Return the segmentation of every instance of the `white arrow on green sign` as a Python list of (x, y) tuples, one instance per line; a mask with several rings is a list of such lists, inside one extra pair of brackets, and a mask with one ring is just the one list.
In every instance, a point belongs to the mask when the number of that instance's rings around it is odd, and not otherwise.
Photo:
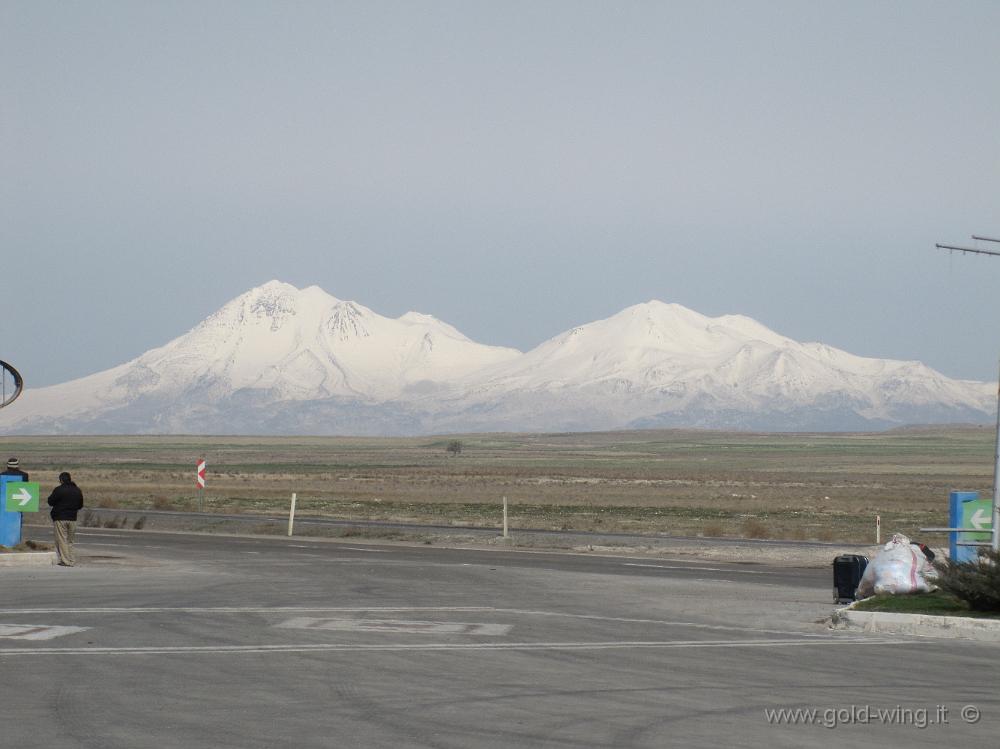
[(991, 537), (992, 523), (992, 499), (980, 499), (962, 503), (962, 515), (961, 522), (957, 527), (965, 528), (982, 532), (976, 533), (962, 533), (959, 540), (963, 542), (978, 541), (989, 541)]
[(977, 508), (969, 519), (971, 526), (979, 530), (983, 529), (984, 527), (988, 529), (992, 526), (990, 515), (982, 508)]
[(40, 491), (38, 482), (9, 482), (5, 484), (4, 501), (4, 509), (9, 512), (37, 512), (39, 508), (39, 497)]

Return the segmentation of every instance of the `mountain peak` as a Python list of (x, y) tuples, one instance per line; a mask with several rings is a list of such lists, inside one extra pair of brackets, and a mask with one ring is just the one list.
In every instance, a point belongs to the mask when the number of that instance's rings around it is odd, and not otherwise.
[(265, 283), (250, 289), (239, 296), (238, 298), (253, 298), (263, 296), (272, 296), (278, 294), (287, 295), (298, 294), (300, 290), (293, 285), (276, 279), (273, 279)]
[(654, 299), (647, 302), (631, 306), (611, 318), (628, 317), (635, 319), (649, 319), (657, 324), (674, 325), (690, 325), (702, 327), (711, 319), (678, 303), (669, 303)]

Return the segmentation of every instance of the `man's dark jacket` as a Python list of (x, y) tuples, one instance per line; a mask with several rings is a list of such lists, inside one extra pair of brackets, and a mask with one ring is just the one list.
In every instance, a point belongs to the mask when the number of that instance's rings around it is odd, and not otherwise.
[(0, 475), (19, 476), (21, 480), (26, 482), (29, 481), (29, 474), (21, 470), (12, 468), (8, 468), (0, 473)]
[(83, 506), (83, 494), (76, 484), (71, 482), (61, 484), (53, 490), (47, 501), (52, 508), (50, 515), (53, 520), (68, 520), (73, 521), (77, 520), (77, 513)]

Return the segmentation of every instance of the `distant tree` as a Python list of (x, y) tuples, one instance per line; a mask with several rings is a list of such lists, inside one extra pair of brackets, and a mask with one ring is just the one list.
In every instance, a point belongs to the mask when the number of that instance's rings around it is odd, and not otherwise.
[(446, 451), (451, 454), (456, 456), (461, 453), (462, 449), (462, 443), (458, 440), (452, 440), (447, 443), (446, 447)]

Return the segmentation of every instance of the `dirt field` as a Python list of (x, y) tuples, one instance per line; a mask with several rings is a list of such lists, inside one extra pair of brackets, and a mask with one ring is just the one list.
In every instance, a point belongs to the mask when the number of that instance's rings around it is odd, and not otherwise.
[[(989, 497), (992, 484), (994, 433), (989, 426), (897, 430), (878, 434), (763, 434), (682, 430), (530, 435), (499, 434), (400, 439), (201, 437), (0, 437), (0, 456), (17, 455), (47, 496), (61, 470), (71, 471), (93, 507), (196, 509), (203, 503), (207, 512), (285, 512), (292, 492), (297, 492), (299, 513), (358, 519), (387, 519), (484, 525), (499, 525), (502, 497), (509, 498), (512, 527), (668, 533), (873, 543), (876, 515), (881, 515), (883, 537), (896, 531), (919, 537), (918, 527), (947, 525), (947, 492), (968, 489)], [(195, 461), (208, 460), (208, 487), (202, 494), (195, 487)], [(461, 453), (453, 454), (446, 449), (451, 440), (461, 441)]]

